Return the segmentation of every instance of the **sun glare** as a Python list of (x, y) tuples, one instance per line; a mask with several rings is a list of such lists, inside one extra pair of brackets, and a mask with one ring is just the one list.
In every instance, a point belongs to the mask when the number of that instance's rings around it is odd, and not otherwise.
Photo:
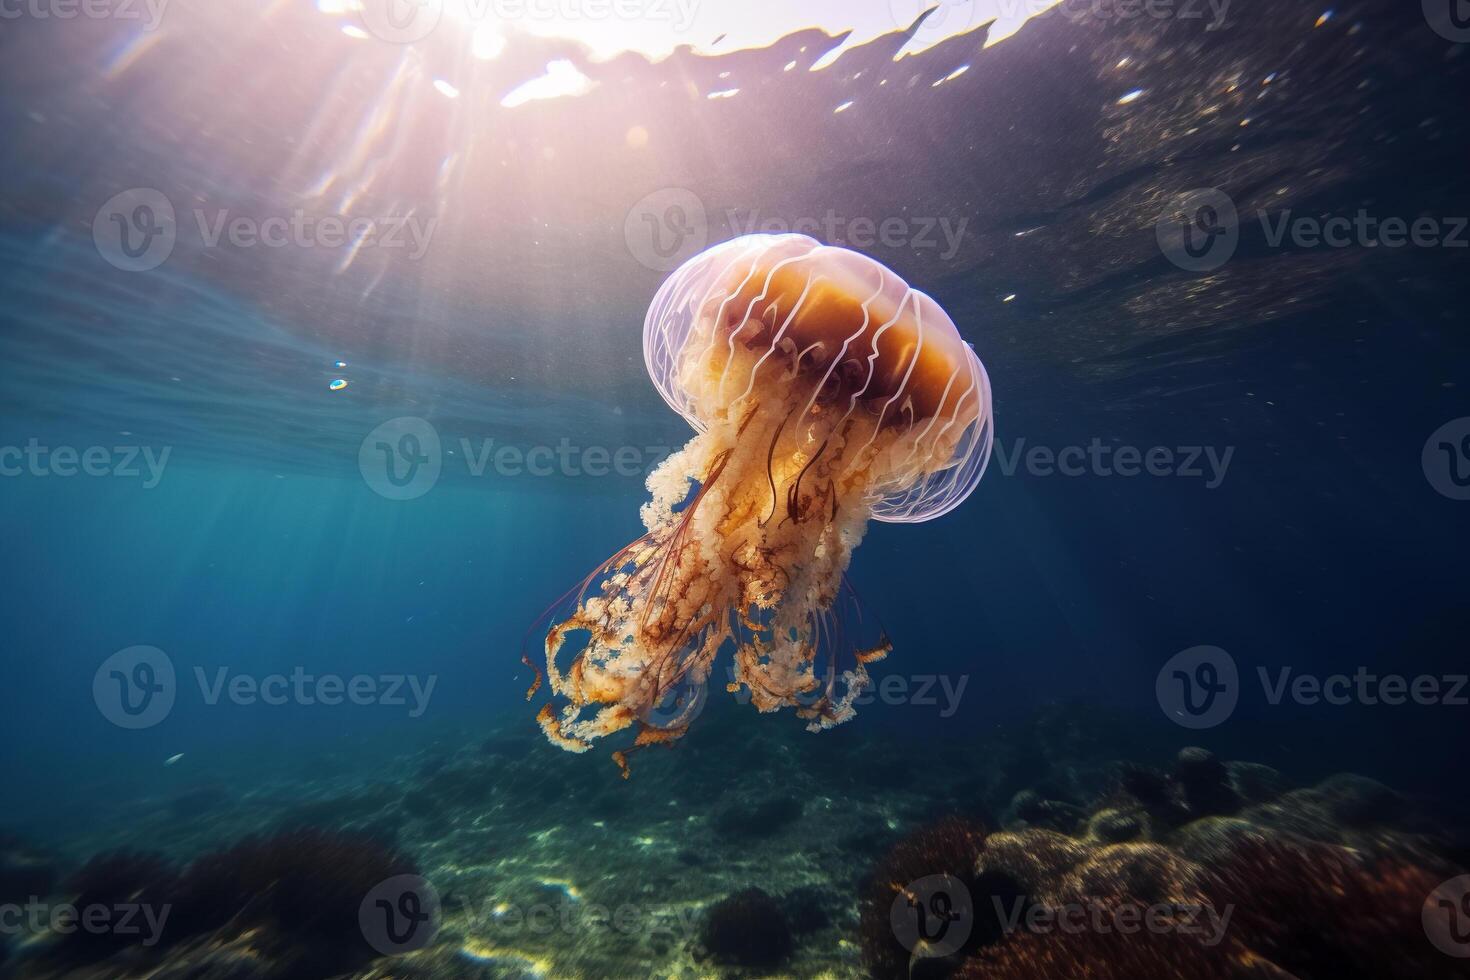
[(557, 60), (547, 64), (546, 73), (515, 88), (501, 100), (501, 106), (513, 108), (532, 101), (584, 94), (592, 88), (593, 82), (568, 60)]
[[(897, 56), (915, 53), (989, 23), (987, 46), (1012, 35), (1032, 17), (1045, 12), (1061, 0), (1017, 4), (1009, 0), (875, 0), (866, 4), (845, 0), (812, 0), (798, 5), (785, 0), (627, 0), (623, 3), (590, 4), (571, 0), (445, 0), (444, 17), (468, 29), (476, 57), (495, 57), (505, 45), (507, 36), (517, 32), (576, 41), (587, 47), (592, 60), (606, 60), (631, 51), (658, 61), (685, 45), (705, 55), (762, 47), (798, 31), (816, 28), (834, 35), (851, 32), (845, 42), (821, 58), (812, 70), (828, 67), (845, 49), (906, 28), (928, 8), (934, 11)], [(362, 0), (316, 0), (323, 13), (355, 8)]]

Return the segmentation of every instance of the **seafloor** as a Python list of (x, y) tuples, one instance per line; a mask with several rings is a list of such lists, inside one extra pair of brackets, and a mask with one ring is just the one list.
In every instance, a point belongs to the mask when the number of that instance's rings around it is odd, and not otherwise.
[[(1444, 882), (1464, 873), (1465, 850), (1413, 801), (1366, 777), (1326, 773), (1304, 786), (1261, 764), (1219, 760), (1204, 749), (1132, 745), (1124, 723), (1072, 708), (1044, 710), (1028, 724), (926, 748), (873, 726), (851, 725), (817, 736), (741, 708), (712, 705), (682, 745), (639, 753), (627, 782), (606, 758), (554, 751), (527, 722), (473, 737), (460, 733), (350, 773), (304, 757), (269, 779), (236, 781), (128, 804), (86, 834), (47, 841), (0, 835), (0, 905), (39, 900), (82, 907), (148, 903), (173, 910), (154, 942), (115, 932), (0, 931), (0, 976), (193, 978), (428, 977), (458, 978), (719, 976), (1044, 978), (1085, 977), (1470, 977), (1470, 960), (1448, 955), (1431, 940), (1422, 909)], [(363, 901), (384, 879), (418, 874), (438, 898), (439, 916), (392, 956), (362, 930)], [(974, 918), (959, 949), (904, 940), (892, 908), (928, 880), (969, 895)], [(1150, 928), (1048, 928), (1045, 916), (1020, 914), (1074, 905), (1089, 910), (1156, 909)]]

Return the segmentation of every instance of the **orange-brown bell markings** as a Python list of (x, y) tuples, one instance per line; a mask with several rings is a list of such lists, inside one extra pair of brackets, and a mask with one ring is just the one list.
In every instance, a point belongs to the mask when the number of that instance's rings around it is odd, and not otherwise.
[(909, 416), (905, 403), (911, 404), (914, 422), (963, 412), (962, 426), (973, 418), (978, 401), (970, 389), (968, 354), (960, 337), (937, 305), (925, 295), (907, 289), (898, 278), (886, 275), (881, 290), (872, 269), (848, 262), (827, 264), (818, 273), (809, 258), (769, 257), (728, 305), (722, 340), (728, 341), (731, 330), (738, 330), (736, 340), (752, 349), (767, 349), (780, 338), (798, 352), (807, 352), (802, 361), (803, 372), (826, 371), (839, 352), (861, 369), (849, 375), (834, 375), (866, 401), (882, 404), (901, 392), (884, 424), (907, 424)]

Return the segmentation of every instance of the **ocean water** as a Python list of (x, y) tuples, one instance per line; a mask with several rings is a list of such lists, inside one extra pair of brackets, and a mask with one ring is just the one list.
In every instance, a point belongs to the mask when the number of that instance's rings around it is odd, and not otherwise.
[[(850, 39), (814, 27), (727, 52), (713, 34), (659, 59), (628, 51), (600, 60), (577, 42), (506, 27), (503, 50), (454, 20), (404, 44), (375, 35), (372, 13), (326, 4), (173, 2), (154, 25), (117, 11), (70, 17), (42, 3), (0, 24), (0, 477), (0, 977), (1258, 976), (1262, 960), (1301, 976), (1464, 976), (1465, 758), (1470, 448), (1465, 107), (1469, 29), (1435, 4), (1244, 4), (1146, 14), (1064, 3), (1001, 37), (974, 5), (944, 4), (926, 27), (884, 0), (862, 5)], [(986, 476), (958, 509), (929, 523), (869, 525), (846, 573), (866, 630), (892, 641), (854, 718), (812, 734), (792, 710), (757, 712), (721, 654), (687, 736), (613, 764), (631, 731), (568, 754), (542, 738), (529, 688), (557, 599), (643, 531), (647, 475), (694, 434), (653, 388), (642, 355), (643, 316), (665, 276), (706, 247), (749, 233), (802, 233), (870, 255), (937, 300), (989, 372), (996, 439)], [(1090, 902), (1114, 885), (1133, 900), (1237, 913), (1214, 943), (1177, 929), (1145, 930), (1143, 954), (1112, 929), (1063, 934), (988, 920), (991, 897), (1025, 894), (1022, 909)], [(116, 926), (66, 929), (57, 908), (172, 910), (150, 943)], [(1239, 857), (1240, 840), (1271, 848), (1278, 878)], [(1151, 893), (1109, 845), (1168, 884)], [(1038, 871), (1059, 840), (1085, 856)]]

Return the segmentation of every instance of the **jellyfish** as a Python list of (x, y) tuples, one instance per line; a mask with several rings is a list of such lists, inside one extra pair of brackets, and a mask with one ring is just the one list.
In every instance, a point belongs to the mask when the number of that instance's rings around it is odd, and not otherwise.
[[(989, 460), (993, 438), (991, 386), (982, 363), (938, 304), (870, 257), (797, 234), (743, 236), (710, 248), (680, 266), (660, 287), (645, 318), (643, 345), (646, 368), (661, 397), (695, 429), (694, 438), (651, 471), (641, 517), (647, 532), (595, 568), (573, 593), (570, 615), (551, 618), (544, 642), (545, 679), (551, 697), (536, 718), (551, 743), (581, 753), (601, 738), (635, 727), (631, 748), (612, 753), (626, 778), (630, 750), (677, 740), (700, 710), (722, 650), (734, 652), (727, 691), (743, 695), (762, 713), (792, 707), (814, 732), (851, 719), (855, 700), (871, 683), (866, 666), (891, 652), (887, 635), (836, 662), (846, 637), (838, 602), (850, 589), (845, 572), (870, 520), (904, 524), (932, 520), (957, 507), (975, 488)], [(527, 700), (543, 685), (541, 668), (522, 655), (536, 673)]]

